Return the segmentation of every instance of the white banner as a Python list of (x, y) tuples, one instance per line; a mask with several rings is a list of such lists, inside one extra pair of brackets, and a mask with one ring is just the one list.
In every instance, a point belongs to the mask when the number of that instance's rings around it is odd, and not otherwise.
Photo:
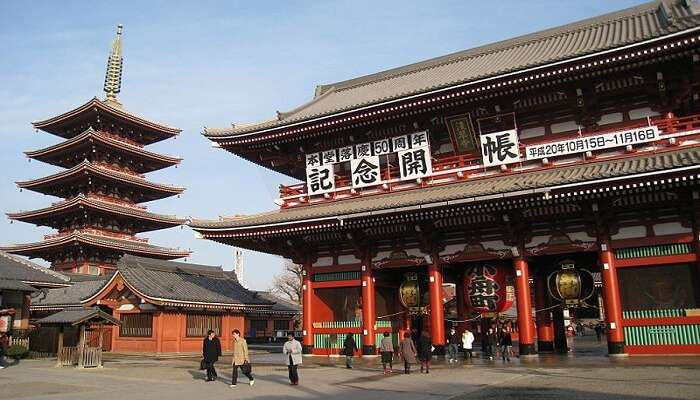
[(430, 152), (428, 147), (422, 147), (403, 151), (397, 152), (400, 171), (400, 180), (405, 180), (421, 178), (429, 176), (432, 174), (432, 166)]
[(309, 195), (315, 195), (329, 193), (335, 191), (334, 166), (333, 164), (311, 167), (306, 168), (307, 184), (307, 190)]
[(361, 188), (381, 184), (386, 180), (382, 179), (379, 157), (397, 153), (400, 170), (400, 180), (408, 180), (426, 177), (432, 175), (432, 168), (429, 138), (427, 130), (414, 133), (328, 150), (312, 153), (305, 155), (308, 193), (314, 195), (327, 193), (335, 191), (334, 169), (332, 165), (350, 161), (351, 183), (352, 188)]
[(660, 134), (657, 126), (649, 126), (647, 127), (637, 128), (628, 130), (578, 138), (527, 146), (525, 152), (527, 160), (532, 160), (586, 152), (590, 151), (631, 145), (659, 140)]
[(516, 130), (504, 131), (484, 134), (480, 135), (482, 161), (484, 166), (487, 167), (513, 163), (520, 161), (519, 144), (518, 135)]
[(369, 186), (374, 186), (382, 183), (379, 156), (371, 156), (352, 160), (351, 161), (351, 186), (354, 188), (361, 188)]

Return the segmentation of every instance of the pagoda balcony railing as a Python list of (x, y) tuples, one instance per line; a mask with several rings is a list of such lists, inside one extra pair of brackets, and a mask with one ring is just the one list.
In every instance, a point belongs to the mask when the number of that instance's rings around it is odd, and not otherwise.
[[(437, 155), (432, 160), (433, 176), (415, 181), (400, 181), (398, 166), (390, 165), (382, 171), (385, 182), (376, 186), (357, 190), (352, 188), (349, 176), (335, 176), (336, 191), (324, 195), (308, 196), (305, 183), (290, 185), (279, 185), (280, 198), (275, 202), (282, 208), (289, 208), (383, 193), (407, 190), (468, 180), (471, 175), (483, 172), (480, 155), (472, 153), (463, 155)], [(683, 117), (676, 117), (672, 115), (659, 116), (606, 125), (592, 131), (572, 131), (530, 139), (522, 139), (520, 145), (521, 157), (527, 146), (602, 134), (653, 125), (657, 126), (661, 134), (658, 140), (637, 145), (657, 149), (668, 148), (681, 145), (685, 141), (700, 138), (700, 114)], [(536, 165), (537, 168), (557, 168), (556, 165), (548, 164), (546, 160), (539, 159), (527, 161), (523, 158), (522, 164)], [(569, 157), (580, 157), (579, 163), (586, 163), (594, 161), (596, 151), (569, 155)], [(634, 149), (622, 148), (620, 150), (630, 155), (638, 153)], [(508, 168), (502, 165), (500, 173), (509, 172)]]
[(57, 233), (44, 235), (44, 240), (46, 240), (68, 236), (76, 232), (98, 236), (102, 236), (117, 239), (124, 240), (128, 240), (141, 243), (148, 243), (149, 240), (146, 238), (140, 238), (130, 234), (110, 231), (104, 229), (92, 228), (81, 228), (77, 229), (62, 231)]

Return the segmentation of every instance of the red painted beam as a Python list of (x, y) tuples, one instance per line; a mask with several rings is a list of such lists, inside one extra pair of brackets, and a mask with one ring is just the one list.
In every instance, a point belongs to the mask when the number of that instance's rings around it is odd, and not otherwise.
[(678, 355), (685, 354), (700, 354), (700, 345), (653, 345), (649, 346), (637, 345), (626, 345), (625, 349), (628, 354), (637, 355), (641, 355), (645, 354), (652, 355), (674, 354)]
[(624, 326), (643, 326), (666, 325), (685, 325), (700, 324), (700, 316), (691, 316), (687, 317), (670, 317), (648, 318), (624, 319)]
[(683, 254), (679, 255), (662, 256), (652, 257), (637, 258), (623, 259), (615, 259), (615, 268), (623, 268), (667, 264), (689, 263), (697, 261), (697, 255), (693, 254)]

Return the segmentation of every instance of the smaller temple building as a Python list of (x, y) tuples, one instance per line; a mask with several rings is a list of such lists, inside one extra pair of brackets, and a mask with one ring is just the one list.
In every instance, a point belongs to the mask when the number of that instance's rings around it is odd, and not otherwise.
[[(224, 271), (221, 267), (169, 261), (127, 255), (120, 260), (114, 273), (110, 275), (88, 279), (84, 276), (78, 279), (69, 287), (49, 290), (37, 293), (32, 297), (32, 318), (42, 318), (62, 310), (89, 307), (98, 307), (120, 322), (120, 326), (106, 331), (102, 345), (111, 351), (148, 353), (201, 352), (201, 340), (211, 328), (222, 340), (223, 351), (229, 350), (232, 330), (239, 329), (248, 337), (265, 338), (269, 340), (277, 336), (276, 331), (289, 331), (294, 329), (294, 322), (300, 313), (300, 308), (264, 292), (251, 291), (241, 285), (233, 271)], [(47, 332), (45, 336), (54, 337), (56, 332)]]
[(13, 255), (0, 251), (0, 332), (10, 332), (18, 330), (26, 330), (29, 326), (30, 294), (40, 289), (66, 287), (69, 283), (69, 278), (65, 276)]

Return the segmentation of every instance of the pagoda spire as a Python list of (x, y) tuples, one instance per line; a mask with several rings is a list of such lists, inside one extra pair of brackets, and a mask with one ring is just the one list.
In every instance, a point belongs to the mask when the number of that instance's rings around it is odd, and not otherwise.
[(105, 101), (118, 104), (117, 95), (120, 91), (121, 86), (122, 68), (123, 63), (121, 38), (123, 27), (122, 23), (117, 26), (117, 34), (112, 44), (112, 48), (108, 58), (106, 76), (105, 75), (104, 92), (106, 93), (106, 97)]

